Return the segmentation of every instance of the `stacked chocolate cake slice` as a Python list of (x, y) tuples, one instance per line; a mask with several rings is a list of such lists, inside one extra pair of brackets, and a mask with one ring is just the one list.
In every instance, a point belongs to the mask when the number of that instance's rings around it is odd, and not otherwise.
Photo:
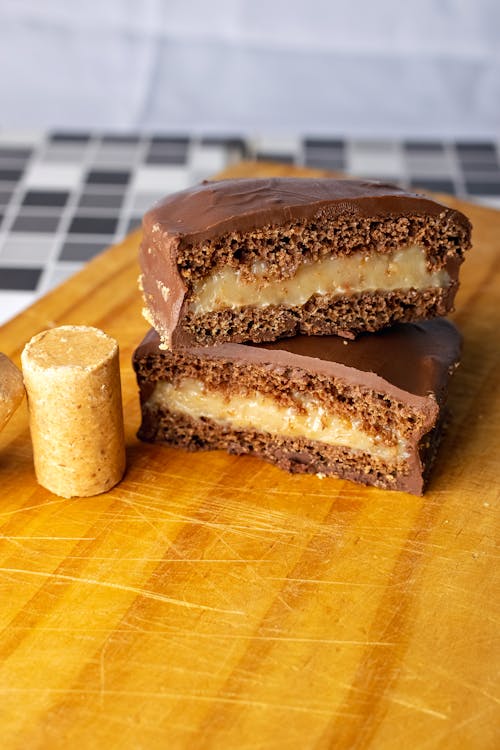
[(460, 336), (456, 328), (442, 317), (452, 309), (462, 257), (470, 245), (470, 224), (465, 216), (430, 199), (379, 183), (326, 179), (278, 178), (209, 182), (166, 198), (145, 216), (140, 257), (145, 317), (154, 328), (133, 355), (143, 410), (139, 438), (194, 450), (217, 449), (260, 456), (290, 471), (340, 477), (385, 488), (421, 493), (439, 441), (449, 379), (460, 358)]

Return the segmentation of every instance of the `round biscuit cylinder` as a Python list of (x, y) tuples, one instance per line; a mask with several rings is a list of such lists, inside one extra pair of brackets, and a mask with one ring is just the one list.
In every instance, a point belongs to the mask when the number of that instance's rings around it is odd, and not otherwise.
[(3, 429), (11, 417), (22, 401), (25, 392), (22, 373), (7, 356), (0, 352), (0, 431)]
[(37, 334), (24, 348), (21, 359), (28, 400), (36, 476), (39, 483), (52, 492), (63, 497), (87, 497), (105, 492), (119, 482), (125, 470), (125, 450), (118, 348), (117, 342), (97, 328), (82, 326), (62, 326)]

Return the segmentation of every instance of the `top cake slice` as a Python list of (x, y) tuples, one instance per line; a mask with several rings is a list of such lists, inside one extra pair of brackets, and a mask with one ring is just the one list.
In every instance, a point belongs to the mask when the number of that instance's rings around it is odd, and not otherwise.
[(375, 182), (327, 179), (273, 178), (212, 181), (166, 197), (144, 216), (140, 260), (146, 319), (158, 332), (165, 347), (174, 349), (188, 333), (200, 346), (226, 342), (264, 342), (299, 334), (338, 334), (352, 339), (361, 332), (372, 332), (401, 321), (406, 322), (446, 315), (452, 309), (463, 254), (470, 246), (471, 224), (463, 214), (421, 195), (406, 192), (397, 187)]

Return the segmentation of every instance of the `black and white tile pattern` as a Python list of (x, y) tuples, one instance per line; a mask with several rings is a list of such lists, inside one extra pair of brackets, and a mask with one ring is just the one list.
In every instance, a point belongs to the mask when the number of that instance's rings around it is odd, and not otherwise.
[(95, 255), (139, 225), (142, 214), (160, 197), (193, 184), (244, 158), (273, 161), (344, 171), (355, 176), (392, 181), (417, 189), (444, 191), (500, 209), (500, 149), (498, 143), (451, 143), (424, 141), (360, 141), (322, 137), (265, 137), (245, 138), (238, 135), (193, 137), (184, 134), (48, 133), (12, 133), (0, 131), (0, 323), (7, 319), (72, 274)]

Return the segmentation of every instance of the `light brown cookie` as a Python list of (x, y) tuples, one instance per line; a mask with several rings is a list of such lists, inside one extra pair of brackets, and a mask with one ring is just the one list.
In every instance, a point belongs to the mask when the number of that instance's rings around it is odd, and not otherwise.
[(21, 372), (6, 355), (0, 353), (0, 431), (3, 429), (11, 417), (22, 401), (24, 394), (23, 378)]

